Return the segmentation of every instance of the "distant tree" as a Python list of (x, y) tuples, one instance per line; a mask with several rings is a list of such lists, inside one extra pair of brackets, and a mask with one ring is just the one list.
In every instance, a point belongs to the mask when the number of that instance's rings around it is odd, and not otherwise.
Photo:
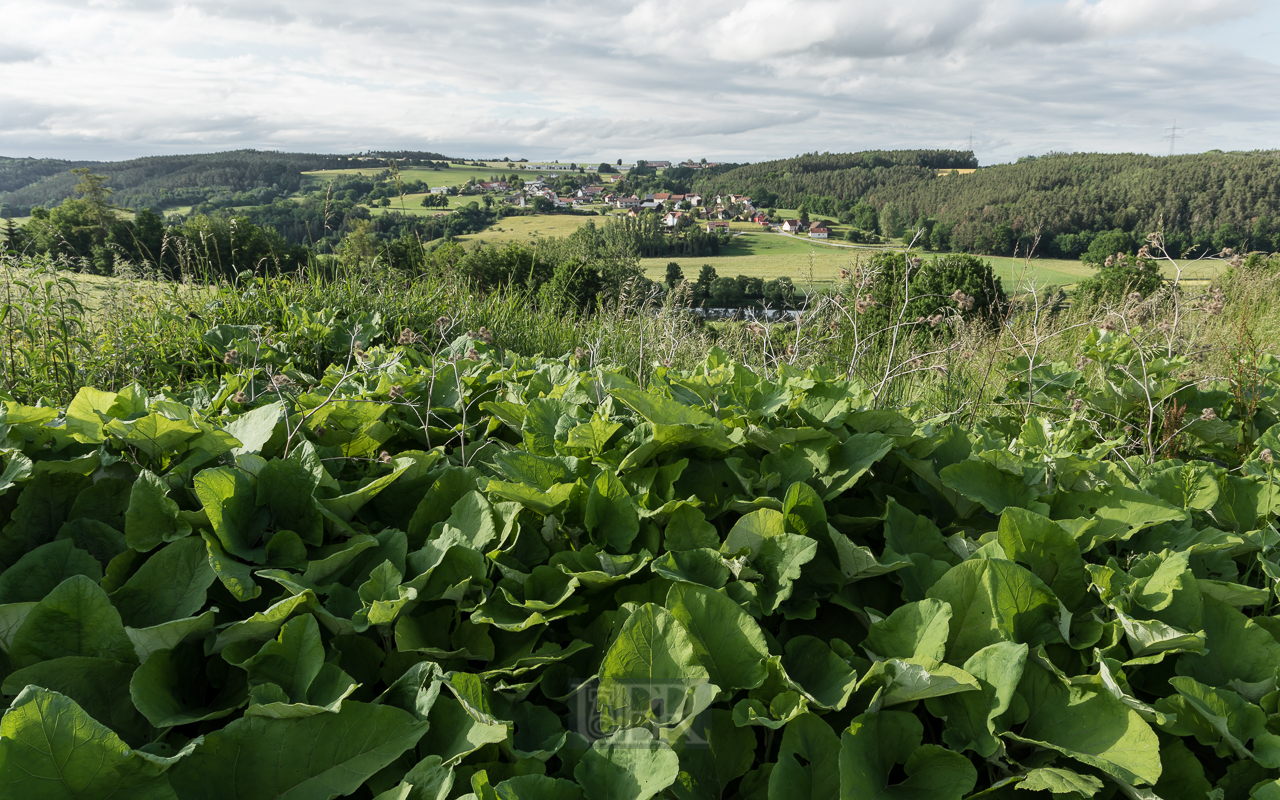
[(766, 302), (770, 305), (775, 307), (791, 305), (795, 297), (795, 287), (790, 277), (781, 277), (765, 283), (763, 287), (763, 295)]
[(621, 158), (617, 159), (616, 164), (617, 166), (621, 166), (623, 164), (623, 160)]
[(902, 220), (901, 214), (896, 205), (888, 203), (881, 209), (879, 217), (879, 227), (882, 234), (888, 239), (898, 238), (902, 236), (904, 224)]
[(95, 174), (88, 168), (77, 168), (70, 171), (78, 176), (79, 180), (74, 190), (77, 195), (85, 201), (87, 214), (92, 219), (105, 228), (117, 217), (110, 200), (113, 190), (106, 186), (107, 176)]
[(704, 264), (701, 268), (697, 279), (695, 283), (695, 291), (699, 297), (708, 297), (712, 283), (717, 279), (717, 274), (715, 268), (709, 264)]
[(666, 267), (665, 282), (669, 288), (674, 288), (681, 283), (684, 279), (683, 271), (677, 262), (669, 262)]
[(617, 172), (616, 168), (606, 163), (602, 163), (597, 167), (597, 172), (601, 174), (616, 174)]
[(727, 306), (735, 305), (741, 301), (744, 293), (741, 286), (737, 280), (726, 276), (716, 278), (709, 287), (709, 296), (713, 301)]
[(810, 217), (809, 212), (806, 206), (803, 203), (798, 210), (799, 212), (799, 220), (802, 225), (807, 226), (810, 224)]
[(1087, 249), (1081, 256), (1081, 260), (1085, 263), (1099, 267), (1103, 266), (1108, 259), (1112, 258), (1117, 254), (1130, 255), (1136, 252), (1136, 244), (1130, 234), (1122, 230), (1117, 229), (1097, 235)]

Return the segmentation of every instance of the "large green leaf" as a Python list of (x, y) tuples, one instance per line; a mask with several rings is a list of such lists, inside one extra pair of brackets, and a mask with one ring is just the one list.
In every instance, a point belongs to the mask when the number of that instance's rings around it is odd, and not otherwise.
[(324, 800), (356, 791), (363, 782), (413, 747), (429, 727), (398, 708), (346, 702), (339, 713), (321, 714), (294, 720), (280, 720), (257, 716), (245, 716), (210, 734), (170, 771), (172, 786), (181, 800), (236, 798), (240, 800)]
[(223, 669), (216, 686), (211, 678), (201, 642), (183, 642), (170, 649), (157, 650), (149, 654), (131, 677), (130, 694), (137, 709), (158, 729), (222, 718), (230, 715), (247, 702), (248, 696), (244, 672), (237, 669)]
[[(958, 800), (969, 792), (976, 784), (977, 772), (966, 757), (934, 745), (922, 745), (923, 727), (918, 718), (909, 713), (897, 711), (882, 711), (859, 715), (841, 737), (842, 748), (839, 756), (840, 800), (861, 800), (865, 798), (884, 798), (888, 800)], [(891, 774), (897, 764), (902, 764), (907, 779), (890, 785)]]
[(193, 616), (205, 605), (206, 591), (217, 578), (209, 562), (206, 546), (202, 538), (188, 537), (167, 545), (153, 554), (124, 585), (111, 594), (111, 600), (119, 611), (125, 624), (131, 627), (143, 628)]
[(1200, 654), (1187, 654), (1179, 657), (1176, 667), (1179, 674), (1188, 676), (1208, 686), (1225, 687), (1233, 680), (1249, 683), (1256, 683), (1275, 677), (1277, 666), (1280, 662), (1280, 643), (1263, 628), (1238, 610), (1210, 597), (1203, 599), (1204, 651)]
[[(606, 654), (600, 667), (599, 708), (601, 714), (612, 726), (629, 727), (649, 720), (662, 724), (676, 724), (693, 710), (709, 689), (710, 674), (698, 659), (698, 648), (689, 632), (672, 613), (658, 605), (649, 602), (632, 613)], [(661, 714), (655, 717), (655, 703)]]
[(32, 609), (14, 635), (8, 651), (9, 659), (15, 667), (22, 668), (52, 659), (75, 656), (111, 659), (131, 663), (136, 661), (134, 646), (127, 635), (120, 616), (101, 587), (87, 576), (77, 575), (65, 580)]
[(718, 709), (699, 716), (686, 734), (676, 745), (679, 758), (680, 772), (670, 790), (680, 800), (720, 800), (731, 782), (745, 774), (752, 764), (756, 747), (756, 737), (751, 727), (736, 727), (730, 712)]
[(66, 579), (75, 575), (84, 575), (96, 582), (103, 578), (102, 565), (92, 556), (83, 550), (76, 548), (71, 540), (63, 539), (43, 545), (22, 556), (13, 566), (0, 572), (0, 604), (39, 601)]
[(1025, 508), (1038, 497), (1038, 491), (1026, 484), (1021, 476), (1002, 471), (987, 461), (969, 460), (943, 468), (938, 474), (943, 484), (964, 496), (979, 503), (991, 513), (1000, 514), (1008, 507)]
[(777, 765), (769, 777), (769, 798), (795, 798), (799, 800), (840, 800), (840, 740), (829, 724), (813, 714), (802, 714), (789, 722), (784, 729)]
[(191, 525), (179, 516), (179, 505), (168, 497), (168, 486), (162, 479), (147, 470), (142, 470), (131, 487), (129, 503), (125, 516), (125, 533), (127, 545), (141, 552), (146, 552), (165, 542), (173, 541), (190, 535), (192, 531)]
[(1002, 734), (1009, 740), (1051, 749), (1133, 785), (1154, 784), (1160, 776), (1159, 742), (1155, 733), (1134, 709), (1128, 707), (1108, 691), (1066, 684), (1046, 669), (1028, 666), (1018, 691), (1028, 698), (1029, 718), (1021, 732)]
[(602, 547), (607, 545), (617, 553), (627, 553), (639, 530), (638, 516), (630, 496), (621, 481), (609, 472), (600, 476), (591, 486), (587, 499), (585, 515), (585, 527), (592, 536), (593, 542)]
[(699, 660), (708, 673), (710, 682), (727, 691), (757, 688), (766, 678), (765, 660), (769, 655), (767, 642), (756, 621), (725, 595), (707, 587), (684, 583), (672, 585), (666, 599), (666, 607), (672, 615), (690, 634)]
[(976, 678), (981, 692), (958, 693), (928, 701), (929, 708), (936, 716), (947, 719), (947, 726), (943, 733), (943, 741), (954, 750), (974, 749), (982, 757), (991, 757), (1000, 746), (995, 720), (1009, 708), (1024, 669), (1028, 651), (1027, 645), (1004, 642), (988, 646), (970, 656), (964, 664), (964, 671)]
[(927, 657), (936, 660), (942, 660), (950, 633), (952, 610), (948, 603), (933, 598), (912, 603), (908, 603), (898, 607), (886, 618), (873, 623), (861, 646), (882, 658), (902, 658)]
[(29, 685), (14, 701), (0, 722), (0, 785), (11, 797), (35, 800), (104, 800), (127, 797), (131, 800), (172, 800), (175, 796), (165, 773), (169, 763), (131, 749), (111, 730), (91, 717), (68, 696)]
[(1084, 566), (1076, 541), (1067, 531), (1051, 519), (1021, 508), (1007, 508), (1001, 517), (998, 533), (998, 540), (1008, 558), (1027, 567), (1043, 581), (1069, 610), (1077, 609), (1085, 599), (1087, 583)]
[(616, 732), (609, 737), (595, 741), (574, 769), (574, 776), (591, 800), (646, 800), (660, 793), (676, 781), (679, 770), (679, 757), (667, 745), (654, 739), (644, 730), (630, 729)]
[(242, 560), (254, 563), (265, 563), (266, 555), (262, 537), (269, 522), (268, 509), (256, 505), (256, 492), (252, 477), (238, 468), (221, 467), (202, 471), (195, 478), (194, 487), (222, 548), (229, 554)]
[(1020, 565), (1000, 560), (977, 559), (963, 562), (950, 569), (929, 591), (928, 596), (948, 603), (953, 611), (946, 654), (948, 663), (962, 663), (979, 650), (990, 645), (1005, 641), (1033, 645), (1059, 641), (1061, 637), (1054, 621), (1059, 607), (1057, 599), (1042, 581)]
[(109, 659), (77, 657), (67, 657), (44, 662), (12, 673), (4, 681), (3, 690), (6, 695), (19, 694), (25, 687), (34, 685), (63, 695), (73, 701), (94, 719), (109, 728), (131, 745), (139, 746), (151, 740), (152, 731), (147, 721), (134, 706), (129, 692), (130, 680), (137, 666)]

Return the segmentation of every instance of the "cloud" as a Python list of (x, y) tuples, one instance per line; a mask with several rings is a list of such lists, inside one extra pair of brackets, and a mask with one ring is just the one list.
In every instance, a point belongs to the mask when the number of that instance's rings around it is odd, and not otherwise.
[(22, 46), (0, 44), (0, 145), (8, 154), (115, 155), (252, 147), (338, 152), (372, 148), (424, 148), (457, 154), (570, 159), (688, 157), (752, 160), (810, 151), (963, 145), (972, 133), (984, 163), (1050, 149), (1159, 151), (1161, 132), (1175, 117), (1188, 128), (1188, 146), (1230, 149), (1270, 146), (1280, 114), (1270, 103), (1280, 66), (1249, 53), (1225, 53), (1204, 35), (1222, 23), (1274, 24), (1280, 12), (1251, 0), (1051, 0), (899, 0), (894, 4), (825, 0), (643, 0), (622, 8), (605, 0), (496, 1), (472, 4), (394, 0), (369, 5), (336, 0), (226, 0), (0, 0), (0, 16), (25, 33)]
[(0, 64), (11, 64), (37, 60), (41, 56), (41, 52), (35, 49), (16, 44), (0, 42)]

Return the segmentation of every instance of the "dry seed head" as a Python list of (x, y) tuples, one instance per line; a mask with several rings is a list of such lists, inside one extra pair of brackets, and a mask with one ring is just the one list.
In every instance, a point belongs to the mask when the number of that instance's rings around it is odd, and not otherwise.
[(422, 337), (408, 328), (404, 328), (399, 335), (398, 343), (401, 345), (408, 345), (417, 343), (422, 341)]
[(1273, 462), (1273, 454), (1271, 448), (1265, 448), (1259, 453), (1259, 458), (1264, 464), (1271, 465)]
[(1130, 292), (1126, 299), (1131, 303), (1136, 303), (1142, 301), (1142, 295), (1138, 292)]
[(404, 395), (404, 389), (402, 385), (393, 385), (388, 392), (391, 399), (401, 399)]
[(1115, 261), (1114, 256), (1109, 256), (1105, 259), (1104, 266), (1109, 267), (1113, 266)]
[(585, 359), (587, 354), (581, 347), (575, 347), (573, 355), (576, 360), (581, 361)]
[(1117, 326), (1116, 322), (1113, 319), (1107, 318), (1100, 326), (1101, 329), (1108, 332), (1116, 330)]
[(272, 377), (270, 382), (272, 387), (277, 389), (284, 388), (293, 384), (293, 382), (287, 375), (281, 374), (277, 374)]
[(1077, 413), (1081, 412), (1084, 408), (1084, 400), (1077, 398), (1072, 402), (1071, 409), (1073, 413)]
[(479, 360), (480, 357), (478, 352), (474, 348), (470, 348), (466, 353), (465, 359), (474, 361)]
[(440, 327), (446, 327), (450, 325), (452, 321), (450, 317), (442, 315), (435, 320), (435, 324)]
[(223, 360), (224, 364), (229, 365), (235, 364), (238, 360), (238, 351), (235, 349), (230, 349), (223, 355)]
[(1206, 408), (1201, 411), (1200, 418), (1203, 421), (1209, 421), (1216, 420), (1218, 417), (1213, 408)]
[(248, 402), (248, 398), (243, 391), (237, 391), (232, 397), (233, 402), (239, 404), (243, 404)]
[(379, 457), (378, 456), (379, 461), (385, 464), (389, 464), (393, 461), (392, 457), (389, 452), (384, 450), (380, 452)]
[(477, 338), (479, 338), (487, 344), (493, 344), (493, 336), (491, 331), (485, 327), (480, 327)]

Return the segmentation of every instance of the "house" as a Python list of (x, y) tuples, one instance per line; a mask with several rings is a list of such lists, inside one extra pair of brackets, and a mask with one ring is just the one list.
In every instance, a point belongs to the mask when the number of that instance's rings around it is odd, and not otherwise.
[(690, 203), (690, 205), (694, 207), (701, 206), (703, 198), (697, 194), (688, 194), (684, 196), (684, 200)]
[(825, 239), (829, 238), (830, 230), (823, 222), (817, 222), (810, 227), (809, 232), (809, 237), (815, 239)]
[(750, 221), (763, 226), (769, 225), (769, 219), (763, 212), (758, 212), (749, 218)]
[(653, 200), (657, 202), (664, 203), (670, 200), (673, 196), (669, 193), (655, 193), (652, 197)]
[(640, 204), (639, 208), (643, 210), (658, 210), (662, 208), (664, 204), (653, 201), (645, 202)]
[(681, 211), (672, 211), (665, 216), (663, 222), (668, 227), (675, 227), (685, 215), (685, 213)]
[(718, 230), (722, 230), (729, 231), (731, 224), (727, 221), (711, 221), (706, 223), (706, 233), (714, 233)]
[(511, 190), (508, 182), (480, 182), (478, 185), (480, 189), (485, 191), (504, 192)]
[(627, 197), (618, 197), (613, 201), (613, 205), (618, 208), (633, 208), (638, 207), (641, 203), (640, 199), (634, 196)]
[(648, 167), (656, 169), (669, 169), (671, 166), (671, 162), (667, 161), (650, 161), (646, 163)]
[(786, 220), (782, 223), (781, 228), (783, 231), (792, 233), (799, 232), (805, 229), (805, 226), (798, 220)]

